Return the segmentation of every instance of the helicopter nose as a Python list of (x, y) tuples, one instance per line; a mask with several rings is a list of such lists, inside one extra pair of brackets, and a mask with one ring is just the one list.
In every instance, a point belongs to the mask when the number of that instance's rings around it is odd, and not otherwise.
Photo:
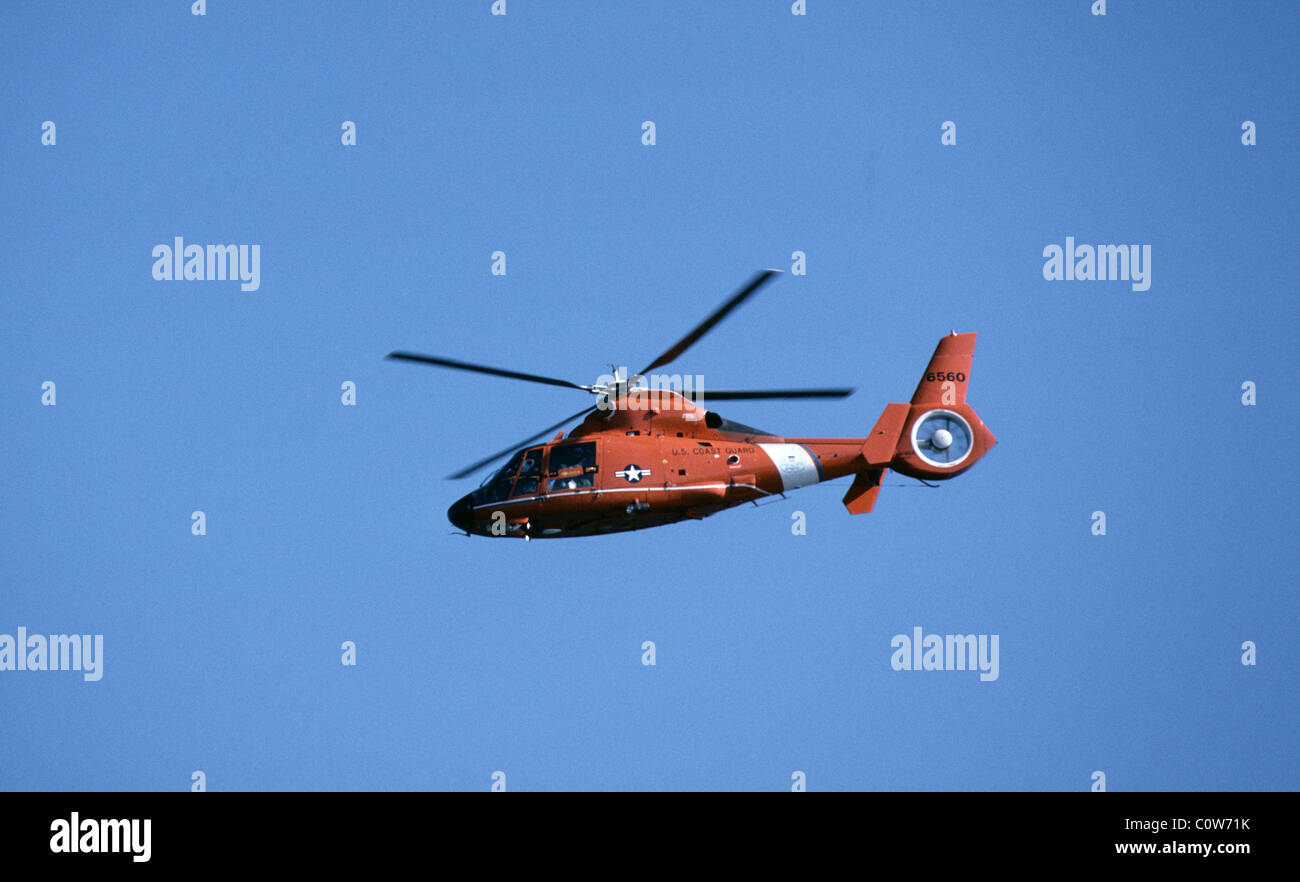
[(452, 505), (448, 510), (447, 515), (450, 522), (459, 529), (470, 533), (473, 521), (471, 497), (466, 495)]

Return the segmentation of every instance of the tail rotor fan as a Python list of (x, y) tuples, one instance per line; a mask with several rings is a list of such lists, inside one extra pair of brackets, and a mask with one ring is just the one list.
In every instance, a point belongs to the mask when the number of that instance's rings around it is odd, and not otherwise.
[(913, 446), (920, 457), (930, 464), (942, 467), (954, 465), (964, 460), (971, 450), (973, 442), (973, 433), (968, 423), (959, 415), (946, 411), (932, 411), (917, 421), (913, 430)]

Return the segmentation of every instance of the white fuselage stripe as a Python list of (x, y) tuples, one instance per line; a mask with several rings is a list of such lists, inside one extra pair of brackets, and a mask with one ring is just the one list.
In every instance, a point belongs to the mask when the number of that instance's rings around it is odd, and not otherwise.
[(775, 465), (783, 483), (783, 490), (788, 491), (820, 482), (821, 478), (817, 464), (804, 446), (800, 444), (780, 443), (759, 443), (758, 445)]

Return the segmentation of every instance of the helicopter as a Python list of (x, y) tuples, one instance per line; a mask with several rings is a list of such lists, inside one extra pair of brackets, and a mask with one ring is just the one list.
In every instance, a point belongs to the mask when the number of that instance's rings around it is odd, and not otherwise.
[[(888, 403), (866, 438), (784, 437), (732, 421), (705, 407), (704, 402), (767, 399), (839, 399), (853, 394), (853, 388), (820, 388), (716, 391), (690, 387), (690, 382), (648, 383), (649, 373), (672, 362), (781, 271), (763, 270), (681, 339), (633, 376), (605, 375), (592, 385), (407, 351), (392, 351), (387, 358), (579, 390), (596, 396), (596, 403), (449, 476), (460, 480), (510, 454), (509, 460), (448, 508), (448, 520), (467, 535), (520, 538), (565, 538), (610, 534), (702, 519), (722, 510), (786, 494), (794, 489), (853, 475), (842, 503), (852, 515), (871, 512), (888, 469), (924, 481), (948, 480), (966, 471), (998, 442), (965, 399), (977, 334), (951, 332), (940, 340), (909, 403)], [(581, 418), (581, 423), (566, 433), (562, 428)], [(559, 429), (548, 442), (539, 440)]]

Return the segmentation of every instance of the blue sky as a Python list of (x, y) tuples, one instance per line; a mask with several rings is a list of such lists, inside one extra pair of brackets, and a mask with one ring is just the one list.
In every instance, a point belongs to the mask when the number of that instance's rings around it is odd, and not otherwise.
[[(1086, 3), (809, 3), (802, 18), (785, 3), (508, 3), (508, 16), (490, 16), (488, 3), (211, 3), (200, 18), (183, 3), (9, 5), (0, 16), (0, 190), (6, 202), (1, 303), (0, 632), (104, 634), (104, 677), (0, 670), (0, 789), (186, 789), (199, 769), (212, 789), (487, 789), (499, 769), (512, 789), (788, 789), (797, 769), (812, 789), (1086, 790), (1099, 769), (1112, 790), (1297, 789), (1296, 505), (1290, 440), (1296, 437), (1297, 18), (1290, 3), (1117, 3), (1097, 18)], [(934, 490), (892, 475), (872, 514), (850, 517), (839, 503), (849, 481), (799, 490), (786, 501), (641, 533), (532, 543), (454, 536), (444, 510), (476, 483), (442, 476), (583, 406), (581, 394), (382, 360), (405, 348), (591, 382), (611, 365), (648, 362), (761, 267), (789, 268), (793, 251), (807, 252), (807, 276), (783, 275), (672, 366), (718, 387), (856, 385), (847, 402), (736, 402), (717, 409), (729, 418), (791, 436), (864, 436), (888, 401), (907, 401), (938, 338), (951, 329), (980, 333), (968, 398), (1001, 442), (973, 471)], [(890, 639), (918, 625), (928, 633), (999, 634), (1001, 676), (892, 670)], [(1153, 284), (1043, 279), (1044, 246), (1077, 242), (1150, 244)], [(154, 245), (259, 243), (262, 285), (152, 279)], [(357, 146), (340, 145), (342, 121), (357, 123)], [(206, 512), (207, 536), (190, 535), (193, 510)], [(341, 406), (342, 381), (356, 383), (357, 406)], [(957, 145), (940, 145), (943, 121), (957, 123)], [(1258, 405), (1242, 406), (1242, 382), (1257, 383)], [(493, 251), (507, 253), (507, 275), (489, 273)], [(357, 643), (357, 666), (339, 662), (345, 640)], [(57, 405), (40, 405), (44, 381), (57, 383)], [(41, 145), (42, 121), (56, 122), (56, 145)], [(1242, 642), (1257, 644), (1258, 664), (1242, 665)], [(1244, 120), (1257, 124), (1257, 145), (1241, 144)], [(641, 145), (644, 120), (656, 122), (656, 145)], [(1095, 510), (1107, 514), (1106, 536), (1090, 533)], [(645, 640), (656, 642), (656, 666), (640, 663)]]

